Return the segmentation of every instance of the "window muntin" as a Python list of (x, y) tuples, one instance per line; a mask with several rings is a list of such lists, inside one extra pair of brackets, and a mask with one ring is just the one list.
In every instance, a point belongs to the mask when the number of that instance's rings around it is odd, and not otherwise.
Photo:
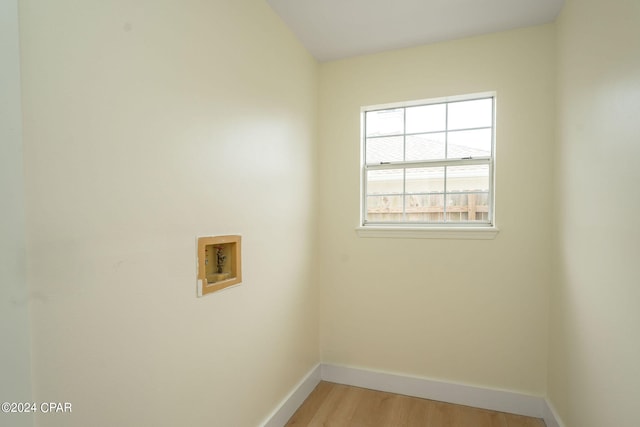
[(383, 107), (369, 107), (363, 109), (362, 225), (398, 225), (493, 226), (493, 193), (495, 96), (486, 94), (448, 100), (435, 100)]

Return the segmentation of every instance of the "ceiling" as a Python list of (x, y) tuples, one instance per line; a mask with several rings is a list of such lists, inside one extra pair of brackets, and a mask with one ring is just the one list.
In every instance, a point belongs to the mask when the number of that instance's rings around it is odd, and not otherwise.
[(266, 0), (317, 60), (325, 61), (477, 35), (552, 22), (557, 16), (565, 0)]

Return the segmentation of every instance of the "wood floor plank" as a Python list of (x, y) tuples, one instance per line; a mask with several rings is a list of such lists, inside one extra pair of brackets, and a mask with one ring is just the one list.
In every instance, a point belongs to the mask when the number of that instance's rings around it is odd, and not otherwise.
[(506, 420), (503, 414), (476, 408), (450, 404), (449, 403), (451, 412), (453, 413), (454, 421), (452, 427), (464, 427), (468, 426), (481, 427), (508, 427)]
[(508, 427), (545, 427), (544, 421), (540, 419), (533, 418), (512, 414), (505, 414), (506, 420), (507, 418), (507, 423)]
[(319, 383), (292, 417), (287, 424), (287, 426), (295, 426), (299, 427), (304, 426), (308, 426), (320, 407), (326, 399), (326, 397), (333, 388), (333, 384), (324, 381)]
[(357, 396), (349, 386), (335, 384), (332, 390), (329, 392), (324, 401), (308, 425), (311, 427), (347, 427), (351, 425), (351, 421), (357, 406)]
[(389, 417), (389, 426), (408, 427), (423, 427), (427, 425), (430, 405), (432, 405), (432, 401), (399, 395), (396, 398), (396, 402)]
[(319, 427), (545, 427), (544, 421), (539, 419), (423, 399), (326, 382), (322, 381), (284, 427), (300, 426)]
[(357, 420), (359, 426), (366, 427), (374, 427), (378, 426), (382, 423), (389, 425), (389, 418), (393, 412), (392, 409), (396, 402), (396, 395), (389, 393), (379, 392), (366, 389), (353, 390), (357, 395), (357, 406), (353, 416), (353, 420)]
[(439, 402), (434, 402), (427, 418), (428, 421), (427, 426), (439, 426), (454, 427), (456, 422), (454, 416), (452, 409), (450, 404)]

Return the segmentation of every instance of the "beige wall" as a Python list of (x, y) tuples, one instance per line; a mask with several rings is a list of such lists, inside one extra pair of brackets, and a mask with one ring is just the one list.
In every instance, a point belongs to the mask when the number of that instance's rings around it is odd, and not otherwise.
[[(319, 272), (321, 299), (321, 343), (322, 361), (544, 395), (546, 390), (547, 330), (552, 177), (549, 160), (553, 152), (555, 63), (554, 27), (550, 25), (361, 57), (323, 64), (320, 73), (320, 211)], [(354, 231), (359, 219), (359, 112), (361, 106), (481, 92), (497, 91), (497, 179), (496, 188), (498, 237), (491, 241), (359, 238)]]
[[(0, 402), (25, 402), (32, 401), (31, 384), (29, 312), (27, 294), (25, 248), (24, 193), (22, 139), (19, 51), (18, 10), (16, 0), (0, 0), (0, 265)], [(6, 422), (15, 427), (33, 426), (33, 417), (29, 414), (0, 414), (0, 424)]]
[[(57, 1), (25, 0), (20, 3), (21, 20), (28, 243), (28, 279), (32, 294), (34, 399), (72, 402), (73, 416), (38, 416), (39, 426), (256, 426), (318, 361), (317, 298), (311, 277), (315, 192), (314, 148), (317, 89), (317, 64), (262, 0), (207, 1)], [(196, 235), (240, 234), (243, 238), (243, 284), (220, 293), (196, 299)]]
[(637, 400), (640, 387), (640, 242), (640, 227), (637, 216), (640, 206), (638, 194), (640, 147), (640, 3), (634, 0), (617, 0), (606, 2), (595, 0), (568, 0), (558, 24), (558, 177), (557, 181), (558, 251), (551, 305), (549, 397), (568, 427), (638, 426)]

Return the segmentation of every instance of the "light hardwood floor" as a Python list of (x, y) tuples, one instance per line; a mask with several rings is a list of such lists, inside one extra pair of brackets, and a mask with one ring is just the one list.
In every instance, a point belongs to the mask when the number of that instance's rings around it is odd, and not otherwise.
[(332, 383), (323, 381), (318, 385), (284, 427), (297, 426), (357, 427), (545, 427), (543, 420), (539, 419), (445, 403)]

